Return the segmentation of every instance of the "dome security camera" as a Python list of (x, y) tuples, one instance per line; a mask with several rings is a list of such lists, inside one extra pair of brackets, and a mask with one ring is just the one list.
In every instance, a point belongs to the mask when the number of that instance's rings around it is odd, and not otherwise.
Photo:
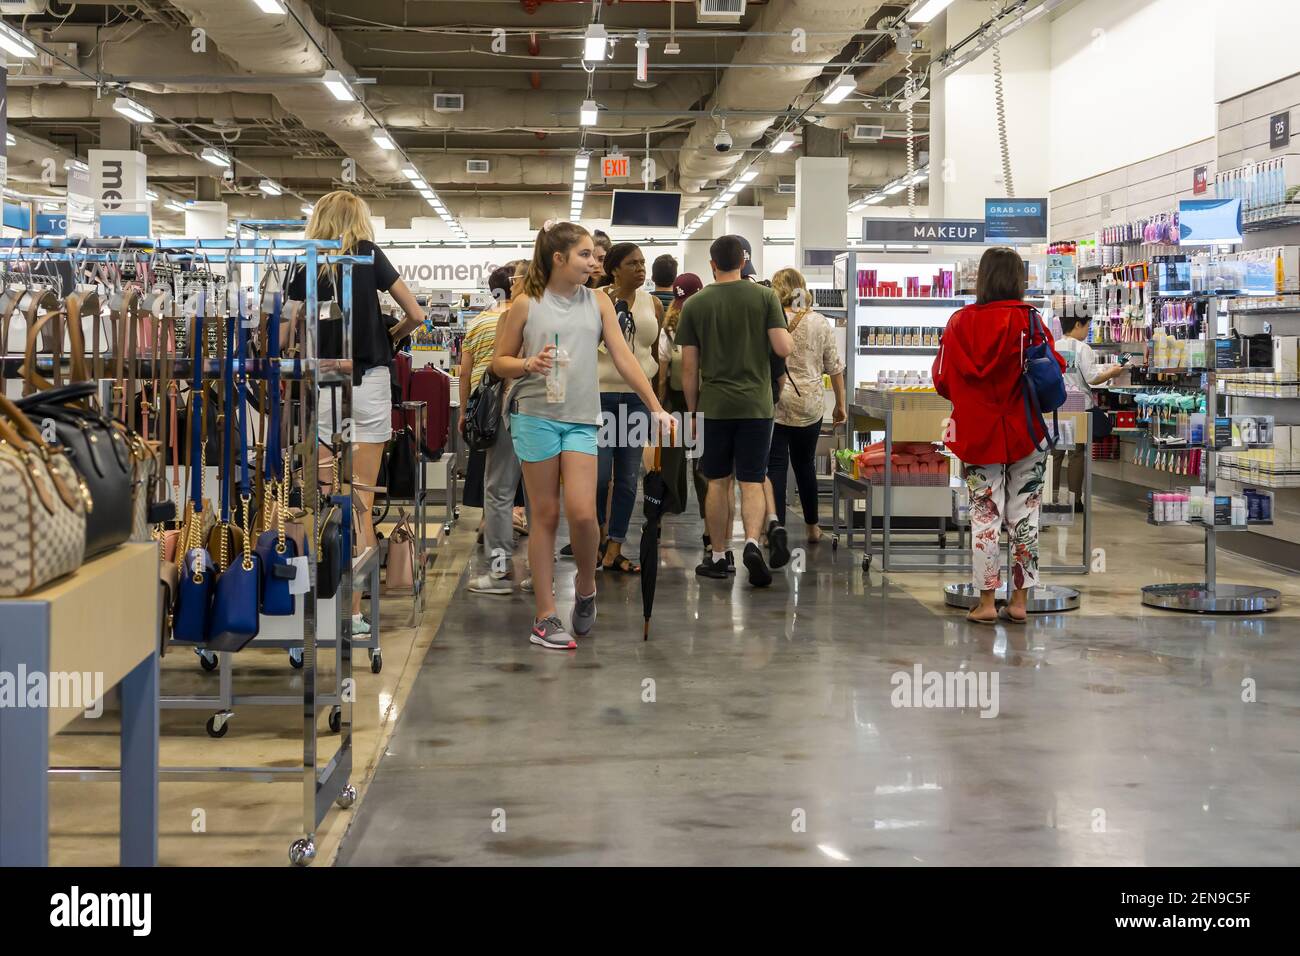
[(724, 127), (714, 136), (714, 147), (717, 152), (722, 153), (728, 152), (732, 148), (733, 142), (731, 134)]

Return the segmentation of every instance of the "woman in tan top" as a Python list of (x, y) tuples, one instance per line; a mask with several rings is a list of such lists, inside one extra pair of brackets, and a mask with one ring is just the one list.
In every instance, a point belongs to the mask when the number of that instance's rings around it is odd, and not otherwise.
[(813, 298), (801, 273), (793, 268), (779, 270), (772, 278), (772, 288), (785, 310), (795, 348), (786, 360), (788, 373), (775, 411), (775, 422), (769, 456), (768, 476), (772, 487), (777, 521), (782, 528), (785, 524), (787, 472), (792, 465), (802, 506), (808, 541), (813, 544), (820, 539), (815, 455), (825, 411), (823, 375), (830, 375), (835, 395), (833, 425), (838, 426), (846, 421), (844, 359), (838, 354), (833, 327), (827, 318), (811, 308)]

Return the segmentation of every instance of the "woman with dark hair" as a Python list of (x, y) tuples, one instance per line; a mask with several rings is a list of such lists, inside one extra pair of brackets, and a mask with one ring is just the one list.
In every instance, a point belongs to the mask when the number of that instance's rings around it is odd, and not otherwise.
[[(601, 442), (596, 490), (596, 512), (606, 536), (599, 554), (602, 568), (628, 574), (640, 573), (640, 566), (621, 553), (637, 498), (637, 481), (643, 445), (649, 440), (647, 408), (615, 366), (609, 351), (603, 343), (598, 352), (601, 414), (606, 440)], [(611, 284), (602, 288), (614, 305), (620, 329), (647, 380), (654, 381), (658, 373), (657, 346), (664, 311), (657, 299), (642, 288), (647, 277), (644, 252), (634, 243), (618, 243), (611, 248), (604, 262)], [(612, 502), (606, 505), (612, 483)]]
[(594, 245), (593, 253), (596, 269), (586, 284), (592, 288), (600, 288), (609, 284), (611, 280), (605, 268), (605, 260), (613, 244), (609, 236), (601, 230), (597, 229), (591, 234)]
[[(522, 288), (499, 327), (492, 373), (515, 381), (508, 398), (509, 434), (521, 463), (531, 512), (529, 551), (536, 610), (529, 641), (545, 648), (568, 649), (577, 646), (573, 638), (588, 635), (595, 621), (597, 524), (594, 504), (600, 407), (596, 359), (598, 345), (605, 344), (615, 369), (652, 412), (652, 432), (671, 424), (622, 332), (612, 302), (584, 286), (595, 267), (592, 237), (584, 228), (571, 222), (553, 223), (539, 232)], [(557, 614), (553, 585), (555, 535), (559, 518), (561, 493), (577, 560), (575, 600), (568, 633)], [(557, 375), (550, 376), (559, 355)]]
[[(948, 322), (932, 372), (938, 394), (952, 401), (953, 411), (945, 433), (945, 445), (962, 461), (970, 497), (974, 584), (980, 591), (980, 604), (967, 615), (971, 622), (991, 625), (999, 619), (1017, 623), (1025, 622), (1027, 592), (1038, 583), (1038, 522), (1046, 459), (1041, 426), (1027, 415), (1022, 380), (1023, 354), (1029, 346), (1046, 339), (1063, 371), (1066, 367), (1046, 326), (1031, 319), (1032, 307), (1023, 302), (1026, 280), (1024, 262), (1016, 251), (1003, 247), (987, 249), (979, 263), (975, 304), (960, 309)], [(1005, 523), (1013, 544), (1009, 603), (999, 612), (995, 605), (995, 593), (1001, 585), (1000, 528)]]

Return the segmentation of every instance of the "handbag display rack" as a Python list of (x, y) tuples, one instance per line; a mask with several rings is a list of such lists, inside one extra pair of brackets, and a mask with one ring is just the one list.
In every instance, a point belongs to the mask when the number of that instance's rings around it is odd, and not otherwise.
[[(134, 336), (103, 364), (96, 354), (95, 372), (105, 392), (104, 408), (130, 421), (137, 401), (148, 411), (154, 404), (143, 397), (153, 382), (155, 402), (188, 384), (198, 397), (224, 392), (225, 457), (221, 473), (227, 496), (215, 531), (190, 521), (191, 539), (175, 545), (185, 563), (179, 584), (214, 575), (214, 569), (194, 559), (207, 552), (204, 544), (228, 548), (228, 568), (245, 576), (227, 584), (228, 603), (217, 612), (205, 612), (219, 630), (218, 647), (233, 649), (248, 644), (249, 619), (244, 609), (249, 591), (270, 600), (264, 557), (289, 552), (284, 515), (294, 505), (310, 530), (303, 538), (307, 590), (292, 597), (300, 603), (301, 634), (289, 639), (256, 637), (256, 647), (302, 648), (301, 694), (235, 694), (231, 653), (219, 655), (219, 693), (214, 696), (161, 696), (160, 707), (217, 710), (207, 723), (210, 736), (223, 737), (236, 705), (291, 707), (301, 714), (304, 746), (302, 766), (162, 766), (161, 781), (229, 780), (300, 783), (304, 788), (302, 836), (291, 844), (288, 855), (296, 865), (310, 864), (316, 853), (314, 837), (332, 804), (350, 808), (357, 796), (349, 781), (352, 765), (352, 695), (342, 691), (353, 684), (350, 613), (354, 575), (366, 572), (350, 560), (350, 489), (333, 496), (321, 494), (317, 416), (321, 386), (337, 388), (344, 417), (351, 412), (350, 344), (352, 267), (373, 262), (372, 257), (339, 254), (340, 242), (286, 239), (73, 240), (45, 237), (8, 241), (0, 246), (0, 262), (19, 260), (72, 264), (75, 273), (93, 266), (103, 306), (148, 301), (156, 319), (148, 342)], [(234, 429), (248, 418), (252, 394), (264, 383), (278, 391), (283, 381), (299, 412), (297, 441), (281, 444), (277, 433), (256, 454), (278, 449), (279, 468), (257, 468), (258, 491), (254, 493), (247, 428)], [(289, 262), (302, 263), (306, 276), (301, 342), (291, 351), (277, 356), (264, 337), (284, 307), (280, 288), (258, 298), (240, 290), (250, 272), (283, 271)], [(326, 266), (340, 270), (344, 363), (319, 358), (318, 274)], [(188, 438), (191, 455), (189, 510), (205, 517), (205, 494), (201, 437), (207, 430), (201, 401), (191, 402)], [(154, 420), (165, 472), (169, 446), (175, 449), (184, 417), (167, 414), (167, 402), (161, 400)], [(213, 294), (218, 283), (207, 284), (187, 310), (185, 296), (165, 295), (197, 268), (213, 278), (225, 272), (224, 294)], [(323, 545), (333, 540), (333, 627), (321, 619), (325, 561), (317, 564)], [(83, 780), (118, 780), (118, 767), (82, 767), (50, 772)], [(318, 652), (333, 647), (336, 663), (332, 689), (319, 687)], [(317, 720), (324, 710), (340, 744), (332, 755), (321, 752)], [(55, 350), (35, 363), (60, 383), (62, 358)], [(350, 448), (344, 443), (335, 450), (339, 476), (351, 476)], [(173, 318), (176, 332), (198, 331), (198, 336), (166, 333), (165, 317)], [(289, 501), (288, 482), (296, 475), (295, 501)], [(144, 315), (148, 310), (135, 306), (119, 314)], [(181, 492), (177, 469), (172, 470), (172, 489)], [(226, 332), (226, 342), (211, 334), (213, 325)], [(270, 395), (266, 404), (279, 408), (278, 395)], [(215, 574), (217, 593), (226, 574)], [(160, 533), (160, 554), (168, 546)], [(263, 532), (253, 547), (256, 528)]]

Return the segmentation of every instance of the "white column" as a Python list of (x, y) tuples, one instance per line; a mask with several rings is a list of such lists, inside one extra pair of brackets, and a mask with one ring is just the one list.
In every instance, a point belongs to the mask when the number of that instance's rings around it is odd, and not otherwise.
[(764, 225), (764, 210), (762, 206), (750, 206), (748, 207), (731, 207), (724, 209), (722, 218), (725, 224), (724, 234), (734, 234), (742, 237), (749, 242), (752, 250), (751, 261), (756, 271), (756, 278), (770, 278), (764, 267), (763, 229)]
[(830, 276), (831, 268), (805, 269), (803, 251), (807, 247), (844, 248), (847, 236), (849, 159), (845, 158), (801, 157), (796, 162), (796, 207), (795, 266), (809, 278)]

